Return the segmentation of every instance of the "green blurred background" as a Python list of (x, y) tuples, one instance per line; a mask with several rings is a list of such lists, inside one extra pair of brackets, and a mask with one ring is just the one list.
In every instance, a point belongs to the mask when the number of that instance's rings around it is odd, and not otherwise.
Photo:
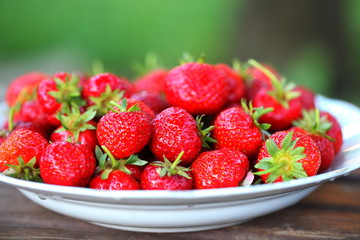
[(131, 1), (109, 0), (64, 0), (60, 1), (36, 0), (0, 0), (0, 66), (1, 96), (3, 100), (7, 84), (18, 75), (35, 70), (51, 74), (60, 71), (90, 70), (95, 59), (104, 62), (105, 69), (132, 79), (136, 76), (132, 67), (135, 62), (143, 61), (149, 51), (156, 52), (169, 69), (177, 64), (182, 54), (186, 51), (196, 56), (204, 52), (209, 63), (225, 62), (230, 64), (235, 57), (243, 61), (251, 58), (271, 64), (290, 80), (309, 87), (317, 92), (331, 97), (340, 98), (360, 105), (358, 71), (360, 67), (360, 1), (356, 0), (243, 0), (184, 0), (180, 1), (162, 0), (135, 0)]

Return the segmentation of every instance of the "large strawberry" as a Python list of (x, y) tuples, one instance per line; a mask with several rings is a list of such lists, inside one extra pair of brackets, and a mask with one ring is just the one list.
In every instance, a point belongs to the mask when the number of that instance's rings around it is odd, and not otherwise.
[(128, 157), (141, 151), (148, 143), (150, 139), (152, 130), (151, 129), (150, 121), (147, 115), (143, 112), (135, 105), (128, 109), (126, 99), (123, 99), (122, 106), (115, 102), (110, 102), (113, 106), (110, 111), (99, 120), (97, 127), (97, 135), (98, 141), (101, 146), (106, 146), (114, 156), (114, 157), (119, 159)]
[(142, 172), (140, 179), (142, 189), (145, 190), (189, 190), (193, 188), (193, 184), (192, 178), (188, 175), (190, 174), (190, 169), (185, 167), (177, 166), (181, 162), (181, 158), (184, 153), (183, 150), (179, 155), (174, 162), (170, 162), (169, 160), (164, 157), (164, 161), (155, 161), (148, 164)]
[(180, 107), (192, 114), (213, 114), (219, 112), (227, 102), (229, 90), (229, 88), (224, 76), (220, 70), (214, 66), (209, 64), (196, 62), (191, 62), (189, 63), (185, 63), (170, 70), (165, 80), (165, 90), (166, 96), (170, 105)]
[(310, 137), (304, 133), (289, 131), (278, 131), (269, 137), (263, 145), (258, 156), (257, 164), (254, 167), (259, 170), (253, 174), (260, 175), (264, 183), (280, 182), (285, 181), (312, 176), (317, 174), (321, 163), (321, 154), (315, 141)]
[(130, 97), (133, 90), (133, 86), (126, 78), (118, 76), (108, 73), (101, 73), (92, 77), (85, 82), (83, 86), (82, 94), (83, 98), (87, 101), (87, 107), (91, 106), (92, 109), (97, 111), (98, 115), (102, 116), (106, 114), (108, 110), (108, 105), (110, 101), (119, 101), (123, 97)]
[(45, 74), (40, 72), (29, 72), (18, 77), (12, 81), (7, 90), (6, 95), (6, 101), (9, 106), (13, 106), (17, 103), (21, 104), (29, 100), (33, 100), (35, 97), (36, 90), (38, 86), (41, 81), (48, 78), (49, 77)]
[(96, 149), (96, 156), (99, 162), (99, 172), (90, 180), (89, 187), (91, 188), (107, 190), (136, 190), (140, 189), (140, 184), (138, 180), (140, 177), (141, 172), (140, 167), (146, 164), (147, 162), (140, 159), (135, 155), (131, 155), (128, 159), (115, 159), (111, 152), (104, 146), (102, 146), (103, 152), (98, 146)]
[[(150, 143), (150, 148), (157, 159), (163, 159), (165, 156), (170, 162), (174, 162), (182, 150), (185, 152), (182, 158), (181, 165), (189, 165), (192, 161), (199, 153), (202, 147), (202, 134), (194, 118), (186, 110), (179, 107), (171, 107), (164, 110), (159, 114), (155, 118), (152, 122), (153, 134)], [(207, 133), (203, 133), (205, 136)]]
[(45, 150), (41, 156), (40, 161), (40, 173), (44, 183), (68, 186), (76, 186), (83, 187), (87, 186), (91, 178), (95, 171), (96, 165), (96, 160), (94, 154), (89, 148), (82, 144), (76, 143), (71, 143), (66, 141), (52, 142)]
[(248, 159), (245, 154), (235, 149), (231, 149), (223, 148), (224, 149), (210, 151), (202, 153), (195, 159), (190, 168), (192, 169), (192, 175), (194, 179), (194, 187), (197, 189), (223, 188), (230, 187), (236, 187), (240, 185), (246, 174), (249, 170), (249, 163)]
[(32, 158), (36, 157), (35, 167), (38, 166), (38, 161), (40, 160), (40, 156), (48, 144), (48, 141), (42, 136), (38, 133), (24, 128), (13, 131), (10, 135), (5, 141), (1, 143), (0, 148), (0, 173), (9, 168), (6, 164), (19, 165), (18, 158), (21, 157), (25, 163), (29, 162)]
[(264, 109), (263, 107), (253, 108), (251, 102), (248, 107), (245, 101), (242, 101), (242, 107), (233, 107), (224, 110), (217, 115), (214, 122), (213, 137), (217, 142), (215, 144), (215, 148), (219, 149), (224, 148), (234, 148), (239, 150), (248, 156), (249, 158), (256, 157), (261, 146), (265, 138), (263, 133), (271, 126), (268, 124), (260, 124), (258, 121), (259, 117), (268, 112), (272, 111), (272, 109)]
[(294, 90), (295, 84), (286, 82), (285, 79), (279, 79), (267, 69), (263, 66), (254, 60), (249, 60), (249, 63), (261, 70), (268, 75), (271, 80), (272, 84), (272, 88), (263, 88), (259, 90), (256, 94), (253, 99), (253, 106), (258, 107), (273, 108), (273, 111), (267, 113), (260, 117), (259, 122), (271, 124), (270, 131), (286, 130), (292, 126), (292, 122), (301, 117), (302, 106), (302, 102), (299, 97), (300, 93)]

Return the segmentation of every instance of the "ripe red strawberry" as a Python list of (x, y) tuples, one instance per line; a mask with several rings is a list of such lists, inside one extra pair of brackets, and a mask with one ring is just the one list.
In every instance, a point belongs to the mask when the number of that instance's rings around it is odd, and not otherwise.
[(95, 111), (89, 110), (84, 113), (80, 113), (79, 107), (77, 105), (73, 105), (71, 109), (65, 109), (63, 113), (59, 114), (58, 117), (62, 125), (59, 127), (51, 134), (50, 139), (52, 142), (61, 141), (69, 141), (74, 143), (78, 142), (83, 144), (93, 151), (95, 151), (95, 147), (97, 144), (96, 127), (97, 123), (93, 119), (97, 113)]
[(146, 91), (153, 92), (158, 94), (162, 94), (164, 91), (164, 80), (167, 75), (167, 71), (163, 69), (157, 69), (152, 71), (151, 71), (140, 77), (135, 80), (134, 84), (135, 92)]
[(27, 129), (20, 129), (13, 131), (10, 135), (5, 141), (1, 143), (0, 148), (0, 172), (2, 172), (8, 168), (7, 164), (18, 165), (18, 157), (21, 157), (25, 163), (29, 162), (34, 156), (36, 159), (34, 166), (37, 167), (38, 165), (38, 161), (40, 160), (40, 156), (48, 144), (48, 141), (42, 136), (40, 134)]
[(303, 86), (301, 86), (297, 85), (294, 89), (294, 91), (296, 91), (300, 93), (300, 95), (299, 97), (302, 103), (302, 108), (306, 110), (314, 109), (316, 107), (315, 100), (315, 95), (313, 91)]
[(329, 137), (333, 139), (335, 141), (332, 141), (334, 147), (334, 151), (335, 155), (341, 150), (341, 147), (343, 143), (343, 139), (341, 127), (339, 123), (335, 117), (331, 114), (329, 112), (321, 111), (320, 113), (320, 117), (323, 119), (325, 119), (330, 122), (331, 122), (331, 126), (326, 133)]
[(114, 157), (119, 159), (128, 157), (141, 151), (148, 143), (150, 139), (152, 130), (149, 118), (144, 112), (139, 111), (139, 109), (136, 105), (127, 110), (127, 105), (126, 100), (124, 98), (121, 106), (115, 102), (110, 102), (113, 106), (110, 113), (109, 112), (100, 119), (97, 126), (97, 135), (98, 141), (101, 146), (106, 146), (114, 156)]
[(99, 162), (99, 166), (100, 172), (95, 175), (91, 180), (89, 186), (91, 188), (107, 190), (140, 190), (140, 184), (138, 180), (140, 177), (140, 167), (146, 164), (147, 162), (140, 159), (135, 155), (131, 155), (128, 159), (115, 159), (112, 153), (104, 146), (101, 148), (106, 152), (103, 152), (98, 146), (96, 149), (96, 156)]
[(68, 186), (76, 186), (83, 187), (87, 186), (91, 178), (95, 171), (96, 165), (96, 160), (94, 155), (89, 148), (82, 144), (76, 143), (72, 143), (64, 141), (50, 143), (41, 156), (40, 161), (40, 173), (44, 183)]
[(290, 131), (278, 131), (269, 137), (263, 145), (258, 156), (257, 164), (254, 167), (259, 170), (253, 174), (260, 175), (264, 183), (280, 182), (316, 175), (321, 163), (321, 154), (315, 141), (307, 135), (303, 133)]
[[(248, 99), (252, 100), (257, 93), (260, 89), (273, 89), (273, 86), (271, 78), (261, 69), (258, 67), (251, 65), (245, 71), (245, 75), (248, 82), (248, 88), (246, 92), (247, 94)], [(275, 76), (276, 80), (281, 78), (279, 73), (272, 67), (266, 64), (262, 63), (261, 65), (268, 71)]]
[(185, 63), (170, 70), (165, 80), (165, 91), (167, 99), (170, 105), (180, 107), (192, 114), (213, 114), (219, 112), (227, 102), (229, 90), (228, 85), (222, 73), (219, 69), (212, 65), (204, 63), (193, 62), (189, 63)]
[(188, 168), (182, 167), (178, 165), (184, 152), (181, 152), (174, 162), (172, 163), (164, 157), (164, 161), (156, 161), (151, 163), (146, 166), (142, 173), (140, 178), (141, 186), (142, 190), (188, 190), (192, 189), (193, 185), (192, 178), (187, 174), (191, 170)]
[(131, 95), (131, 98), (139, 100), (143, 102), (156, 114), (160, 113), (163, 110), (168, 107), (169, 107), (169, 105), (163, 95), (153, 91), (141, 91), (139, 92), (135, 92), (135, 93)]
[(238, 103), (239, 103), (242, 98), (245, 97), (245, 93), (246, 89), (245, 88), (245, 84), (244, 80), (241, 75), (229, 66), (225, 64), (217, 64), (216, 67), (221, 71), (222, 71), (225, 76), (225, 81), (226, 81), (229, 88), (229, 91), (227, 104)]
[(40, 72), (29, 72), (18, 77), (12, 81), (7, 90), (6, 95), (6, 101), (9, 106), (13, 106), (17, 103), (21, 104), (25, 102), (31, 100), (35, 97), (35, 93), (39, 83), (43, 80), (48, 78), (49, 77), (45, 74)]
[(140, 109), (140, 111), (144, 112), (148, 117), (150, 121), (154, 119), (155, 118), (155, 114), (152, 109), (143, 102), (140, 100), (139, 100), (132, 98), (126, 98), (127, 104), (127, 109), (131, 108), (132, 106), (137, 105)]
[(223, 148), (223, 149), (204, 152), (197, 157), (192, 164), (190, 168), (192, 169), (192, 175), (194, 179), (194, 185), (195, 189), (203, 189), (218, 188), (235, 187), (239, 186), (242, 181), (249, 170), (249, 163), (248, 159), (245, 154), (235, 149), (231, 149)]
[(170, 107), (158, 114), (152, 122), (153, 134), (149, 145), (152, 152), (157, 159), (167, 158), (170, 162), (174, 162), (182, 150), (185, 152), (182, 158), (181, 165), (189, 165), (199, 153), (202, 147), (202, 142), (201, 133), (194, 118), (184, 109), (177, 107)]
[(273, 109), (264, 109), (263, 107), (257, 108), (253, 108), (251, 102), (248, 107), (244, 100), (242, 103), (242, 107), (233, 107), (224, 110), (217, 115), (214, 122), (213, 137), (216, 141), (215, 146), (216, 149), (229, 148), (234, 148), (244, 153), (249, 158), (256, 157), (265, 137), (263, 131), (268, 129), (271, 125), (267, 124), (259, 124), (257, 119), (264, 114), (271, 111)]
[(259, 107), (272, 108), (274, 110), (260, 117), (259, 122), (271, 124), (270, 131), (276, 132), (274, 131), (286, 130), (292, 126), (292, 122), (301, 117), (302, 103), (299, 97), (300, 93), (293, 90), (295, 85), (291, 83), (287, 83), (284, 78), (280, 80), (273, 74), (260, 64), (254, 60), (250, 60), (249, 63), (250, 64), (261, 70), (268, 75), (271, 80), (272, 84), (272, 88), (263, 88), (257, 91), (257, 92), (253, 99), (253, 107)]
[(102, 116), (106, 114), (108, 110), (107, 108), (110, 101), (119, 101), (123, 97), (130, 97), (133, 90), (133, 86), (126, 78), (118, 76), (108, 73), (101, 73), (92, 77), (84, 83), (82, 93), (83, 98), (87, 101), (87, 107), (91, 106), (92, 109), (97, 111), (100, 116)]

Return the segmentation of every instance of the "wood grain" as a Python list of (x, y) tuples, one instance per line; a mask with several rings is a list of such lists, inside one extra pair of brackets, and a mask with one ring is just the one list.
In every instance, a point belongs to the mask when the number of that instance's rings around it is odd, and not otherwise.
[(31, 202), (15, 189), (0, 183), (0, 238), (9, 240), (16, 239), (57, 239), (61, 240), (84, 239), (117, 239), (138, 240), (187, 239), (191, 240), (212, 239), (216, 240), (223, 239), (235, 240), (242, 239), (354, 239), (360, 239), (360, 169), (350, 175), (322, 185), (317, 190), (294, 206), (288, 208), (269, 215), (258, 218), (250, 222), (226, 228), (201, 232), (162, 234), (158, 233), (143, 233), (123, 231), (99, 227), (80, 220), (70, 218), (50, 211)]

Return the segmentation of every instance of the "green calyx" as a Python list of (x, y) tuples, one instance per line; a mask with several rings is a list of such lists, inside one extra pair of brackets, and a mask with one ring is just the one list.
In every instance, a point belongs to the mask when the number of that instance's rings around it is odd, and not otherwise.
[(126, 98), (123, 98), (121, 101), (121, 106), (118, 102), (112, 101), (111, 100), (109, 104), (110, 106), (110, 111), (117, 113), (128, 112), (140, 111), (142, 109), (136, 104), (134, 105), (129, 108), (128, 107), (127, 101)]
[(218, 142), (214, 139), (210, 137), (210, 133), (214, 128), (214, 126), (213, 125), (208, 127), (204, 129), (204, 123), (202, 120), (202, 118), (206, 115), (200, 115), (196, 116), (196, 122), (198, 129), (199, 134), (200, 132), (200, 137), (202, 142), (202, 146), (210, 149), (211, 148), (208, 143), (215, 143)]
[(148, 163), (146, 162), (148, 161), (141, 160), (138, 156), (133, 154), (129, 158), (125, 159), (115, 159), (115, 158), (106, 146), (100, 146), (102, 147), (96, 146), (95, 151), (96, 158), (98, 159), (100, 169), (103, 170), (101, 177), (105, 181), (113, 170), (119, 170), (124, 172), (127, 174), (131, 174), (131, 171), (125, 166), (130, 164), (132, 165), (143, 166)]
[(96, 111), (90, 109), (83, 113), (81, 113), (79, 107), (75, 103), (71, 103), (71, 107), (64, 107), (60, 113), (57, 116), (62, 125), (59, 129), (56, 130), (56, 132), (70, 131), (73, 135), (74, 137), (73, 141), (78, 142), (79, 137), (80, 133), (90, 129), (91, 130), (93, 130), (97, 128), (93, 125), (88, 122), (92, 120), (93, 120), (96, 115)]
[(79, 106), (85, 106), (86, 102), (82, 99), (81, 93), (81, 89), (79, 87), (79, 78), (76, 74), (72, 74), (71, 76), (66, 78), (65, 81), (62, 80), (58, 78), (54, 78), (54, 80), (56, 84), (57, 91), (50, 91), (47, 93), (51, 96), (55, 98), (58, 103), (62, 104), (62, 106), (71, 105), (71, 103), (75, 103)]
[(280, 103), (283, 107), (287, 108), (291, 107), (289, 105), (289, 101), (300, 96), (300, 92), (293, 90), (296, 86), (293, 82), (289, 82), (284, 78), (278, 79), (271, 71), (255, 60), (251, 59), (247, 61), (249, 65), (254, 67), (260, 70), (270, 78), (272, 86), (274, 87), (274, 89), (269, 91), (269, 94), (276, 99), (276, 101)]
[(177, 157), (174, 162), (170, 162), (164, 155), (164, 162), (158, 161), (156, 161), (150, 164), (160, 167), (157, 169), (159, 169), (158, 174), (159, 172), (160, 177), (169, 176), (179, 175), (184, 177), (188, 179), (192, 179), (191, 178), (187, 173), (187, 172), (192, 171), (190, 169), (182, 166), (177, 165), (181, 162), (181, 157), (183, 156), (184, 152), (185, 151), (181, 151)]
[(283, 181), (307, 177), (307, 174), (303, 167), (302, 163), (298, 162), (300, 160), (306, 157), (306, 154), (304, 154), (304, 147), (295, 147), (297, 142), (299, 138), (292, 140), (293, 132), (289, 131), (282, 141), (281, 146), (278, 146), (273, 139), (267, 139), (265, 143), (266, 145), (266, 149), (271, 157), (264, 158), (260, 160), (260, 162), (255, 165), (255, 168), (263, 170), (253, 173), (256, 175), (260, 175), (269, 174), (266, 183), (270, 183), (274, 182), (277, 178), (281, 176)]
[(111, 101), (117, 102), (121, 100), (122, 99), (124, 95), (124, 91), (120, 91), (119, 89), (112, 90), (110, 85), (108, 83), (104, 92), (99, 95), (101, 96), (95, 97), (89, 97), (89, 101), (90, 99), (94, 104), (89, 107), (88, 109), (94, 110), (97, 112), (97, 116), (100, 117), (105, 115), (108, 111), (108, 106)]
[(180, 65), (187, 63), (195, 62), (198, 63), (205, 63), (205, 55), (203, 52), (197, 59), (197, 60), (189, 53), (188, 52), (184, 52), (181, 59), (180, 60)]
[(262, 131), (264, 135), (269, 136), (269, 134), (267, 131), (271, 126), (271, 124), (267, 123), (259, 123), (259, 121), (258, 121), (260, 117), (268, 113), (273, 111), (273, 108), (264, 108), (263, 106), (254, 108), (251, 101), (248, 103), (247, 104), (246, 99), (242, 99), (241, 101), (241, 105), (244, 111), (252, 118), (255, 125)]
[(6, 164), (9, 168), (4, 171), (3, 173), (8, 176), (24, 180), (38, 182), (42, 182), (42, 180), (40, 176), (40, 171), (39, 169), (34, 167), (34, 166), (36, 162), (36, 156), (29, 160), (26, 164), (21, 156), (19, 156), (18, 159), (18, 165), (14, 164)]
[(334, 139), (328, 135), (327, 134), (328, 130), (332, 127), (333, 123), (328, 120), (326, 116), (320, 116), (320, 110), (318, 109), (312, 109), (308, 110), (303, 110), (302, 114), (302, 118), (293, 122), (293, 125), (299, 127), (312, 134), (321, 136), (332, 141), (334, 141)]

